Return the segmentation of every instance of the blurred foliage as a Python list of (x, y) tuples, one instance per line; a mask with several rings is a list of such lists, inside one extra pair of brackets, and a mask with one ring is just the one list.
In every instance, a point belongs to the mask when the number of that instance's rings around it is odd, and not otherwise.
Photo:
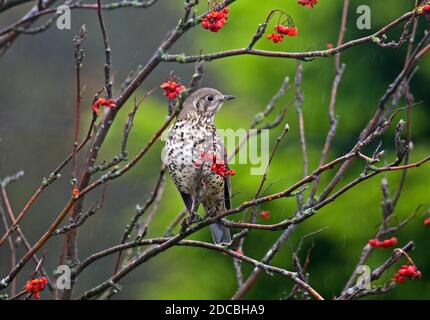
[[(55, 71), (44, 75), (39, 84), (34, 80), (23, 93), (24, 78), (33, 72), (41, 74), (48, 64), (40, 59), (51, 54), (38, 43), (25, 44), (30, 38), (20, 39), (16, 49), (12, 48), (7, 57), (9, 65), (0, 65), (7, 70), (20, 70), (10, 76), (13, 81), (7, 97), (9, 105), (18, 104), (17, 112), (8, 111), (10, 119), (30, 112), (36, 116), (27, 134), (50, 140), (37, 146), (44, 152), (37, 154), (32, 163), (18, 161), (16, 166), (11, 166), (12, 159), (26, 157), (31, 139), (18, 138), (20, 143), (9, 142), (9, 150), (0, 144), (2, 175), (23, 167), (31, 178), (11, 186), (10, 190), (17, 211), (21, 207), (41, 177), (52, 168), (70, 148), (74, 105), (69, 103), (66, 110), (45, 107), (49, 99), (54, 107), (66, 93), (60, 91), (67, 87), (67, 97), (73, 97), (72, 59), (64, 72), (65, 81), (53, 87), (63, 74), (58, 72), (71, 51), (70, 33), (57, 62)], [(280, 147), (269, 171), (266, 194), (286, 189), (303, 176), (303, 161), (300, 151), (298, 123), (293, 101), (296, 60), (251, 56), (239, 56), (206, 63), (203, 84), (237, 96), (235, 101), (225, 105), (215, 120), (219, 128), (248, 128), (255, 114), (263, 109), (286, 76), (290, 76), (290, 88), (267, 121), (272, 121), (283, 106), (289, 104), (286, 119), (290, 130)], [(340, 291), (358, 261), (362, 248), (375, 233), (381, 220), (380, 175), (351, 190), (301, 224), (273, 261), (273, 265), (292, 269), (291, 256), (302, 236), (326, 227), (324, 231), (304, 242), (303, 255), (312, 245), (310, 270), (310, 284), (325, 297), (330, 298)], [(328, 43), (336, 43), (343, 1), (320, 1), (314, 9), (302, 8), (294, 0), (237, 1), (231, 6), (229, 21), (219, 33), (211, 33), (199, 27), (190, 31), (170, 53), (208, 53), (246, 46), (271, 9), (281, 9), (291, 15), (299, 29), (299, 36), (275, 45), (262, 37), (255, 48), (286, 51), (324, 49)], [(219, 253), (195, 248), (175, 247), (144, 264), (124, 279), (124, 290), (117, 298), (162, 299), (229, 299), (237, 287), (231, 259)], [(345, 154), (354, 144), (359, 133), (376, 110), (379, 99), (402, 68), (406, 47), (395, 50), (368, 43), (343, 51), (341, 60), (347, 65), (337, 96), (336, 112), (339, 116), (339, 124), (329, 159)], [(129, 174), (109, 184), (106, 206), (83, 226), (80, 233), (80, 257), (118, 242), (138, 203), (142, 204), (149, 195), (158, 176), (163, 145), (160, 140)], [(151, 23), (145, 22), (132, 9), (107, 13), (112, 48), (116, 91), (127, 73), (151, 53), (164, 32), (173, 26), (182, 13), (181, 2), (169, 0), (158, 4), (154, 14), (143, 12)], [(334, 58), (321, 58), (304, 64), (303, 89), (305, 98), (303, 108), (311, 170), (316, 168), (329, 125), (327, 112), (334, 73)], [(413, 239), (417, 246), (412, 255), (423, 275), (420, 281), (407, 281), (382, 298), (405, 299), (429, 299), (430, 258), (428, 254), (429, 229), (423, 226), (423, 209), (398, 235), (400, 246)], [(377, 30), (410, 9), (414, 1), (390, 3), (365, 0), (352, 0), (345, 39), (351, 40)], [(412, 161), (420, 160), (430, 151), (429, 103), (430, 60), (426, 57), (412, 80), (412, 91), (418, 103), (413, 110), (413, 142)], [(139, 110), (129, 141), (130, 158), (140, 149), (164, 121), (166, 114), (166, 101), (159, 90)], [(407, 217), (421, 204), (430, 204), (428, 183), (430, 172), (427, 165), (408, 172), (406, 185), (395, 212), (395, 220)], [(86, 46), (87, 58), (83, 74), (88, 85), (85, 95), (87, 104), (103, 82), (101, 40), (97, 26), (86, 12), (82, 21), (89, 24), (90, 37)], [(147, 237), (162, 235), (169, 223), (184, 206), (171, 180), (167, 178), (165, 195)], [(46, 226), (40, 219), (44, 212), (54, 218), (67, 196), (69, 186), (66, 180), (58, 189), (63, 194), (53, 202), (54, 192), (30, 215), (24, 225), (34, 241)], [(251, 299), (278, 299), (289, 293), (293, 281), (282, 277), (263, 274), (245, 297)], [(234, 207), (254, 196), (261, 177), (250, 175), (250, 165), (232, 164), (237, 173), (232, 179)], [(123, 127), (134, 102), (131, 98), (120, 114), (107, 138), (100, 160), (108, 159), (119, 153)], [(244, 252), (255, 259), (261, 258), (281, 233), (255, 230), (246, 239)], [(142, 97), (143, 93), (158, 85), (172, 69), (187, 84), (194, 65), (167, 64), (157, 70), (135, 96)], [(114, 259), (108, 258), (88, 269), (79, 279), (78, 289), (87, 288), (110, 276)], [(294, 212), (297, 204), (293, 197), (261, 205), (257, 209), (271, 211), (270, 224), (280, 221)], [(355, 25), (356, 7), (363, 4), (370, 5), (372, 12), (372, 30), (358, 30)], [(383, 136), (384, 162), (393, 160), (393, 129)], [(367, 262), (371, 268), (376, 267), (390, 255), (390, 250), (376, 250)], [(1, 116), (1, 138), (11, 141), (19, 128), (8, 126)], [(341, 183), (345, 184), (363, 171), (364, 164), (357, 160)], [(391, 194), (395, 194), (402, 172), (387, 173)], [(37, 106), (47, 113), (61, 112), (66, 114), (60, 123), (52, 114), (49, 122), (36, 110)], [(36, 50), (36, 57), (27, 56), (22, 52), (14, 59), (14, 50), (24, 50), (23, 45)], [(210, 232), (206, 228), (191, 238), (211, 242)], [(49, 266), (55, 268), (57, 247), (49, 246)], [(282, 131), (282, 127), (270, 131), (271, 146)], [(334, 170), (322, 176), (320, 191), (334, 174)], [(401, 25), (387, 35), (397, 40), (402, 29)], [(53, 137), (54, 133), (44, 131), (44, 127), (58, 128), (59, 137)], [(395, 272), (393, 267), (379, 282), (389, 279)], [(250, 265), (242, 264), (245, 276), (253, 269)], [(248, 211), (233, 217), (238, 220), (248, 216)], [(127, 33), (135, 41), (126, 41), (121, 33)], [(120, 23), (128, 14), (130, 24)], [(423, 28), (423, 20), (417, 33), (420, 38)], [(24, 70), (18, 65), (27, 57)], [(59, 30), (50, 31), (51, 41)], [(203, 0), (198, 11), (207, 9)], [(88, 123), (90, 115), (89, 108), (84, 118)], [(403, 110), (396, 119), (407, 117)], [(152, 34), (146, 37), (146, 30), (152, 27)], [(23, 95), (27, 102), (13, 97)], [(373, 145), (365, 150), (371, 155)], [(55, 149), (55, 159), (48, 154)], [(0, 265), (3, 275), (7, 266)], [(19, 127), (30, 125), (22, 122)]]

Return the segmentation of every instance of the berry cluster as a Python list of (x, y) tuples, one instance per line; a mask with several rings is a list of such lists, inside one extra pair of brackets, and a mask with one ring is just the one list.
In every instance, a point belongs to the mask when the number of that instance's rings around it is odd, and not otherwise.
[[(291, 17), (285, 13), (281, 11), (278, 23), (275, 27), (273, 32), (267, 35), (267, 39), (272, 40), (274, 44), (275, 43), (281, 42), (284, 40), (284, 36), (288, 36), (293, 37), (298, 36), (298, 28), (295, 26), (293, 21)], [(283, 17), (287, 17), (284, 21), (280, 21)]]
[(308, 7), (309, 8), (314, 8), (312, 7), (318, 3), (318, 0), (298, 0), (298, 4), (304, 6)]
[(370, 239), (368, 242), (371, 247), (387, 248), (391, 246), (393, 246), (397, 244), (398, 240), (396, 237), (392, 237), (392, 238), (381, 241), (377, 239)]
[(177, 82), (168, 80), (170, 81), (168, 81), (164, 82), (161, 86), (161, 87), (164, 91), (164, 96), (165, 96), (170, 100), (174, 100), (180, 93), (182, 91), (185, 89), (185, 86)]
[(283, 42), (282, 41), (284, 40), (284, 36), (282, 34), (272, 33), (266, 36), (268, 40), (269, 39), (273, 41), (273, 43)]
[(260, 214), (261, 218), (265, 220), (268, 220), (270, 217), (270, 212), (268, 211), (262, 211)]
[(113, 99), (112, 98), (108, 99), (99, 98), (92, 104), (92, 108), (94, 112), (98, 115), (100, 114), (100, 107), (102, 106), (110, 108), (116, 108), (116, 101)]
[(282, 25), (277, 25), (274, 30), (280, 34), (284, 35), (291, 36), (293, 37), (298, 35), (298, 31), (297, 27), (290, 27)]
[(417, 278), (417, 279), (421, 278), (421, 272), (416, 269), (418, 268), (414, 265), (404, 265), (400, 267), (400, 268), (394, 276), (394, 281), (398, 283), (403, 283), (405, 280), (405, 278), (413, 279)]
[(201, 24), (203, 28), (211, 31), (212, 32), (217, 32), (224, 26), (228, 19), (228, 17), (229, 9), (226, 7), (221, 10), (217, 11), (218, 10), (214, 10), (207, 14), (205, 18), (203, 20)]
[(235, 171), (233, 170), (229, 170), (223, 161), (219, 161), (221, 162), (215, 163), (211, 166), (211, 171), (212, 171), (219, 175), (223, 177), (225, 177), (229, 175), (231, 176), (235, 175)]
[(39, 277), (41, 278), (36, 278), (32, 280), (27, 281), (25, 288), (25, 290), (29, 293), (31, 293), (35, 299), (39, 299), (40, 297), (40, 291), (42, 291), (45, 287), (48, 282), (47, 278), (45, 277)]

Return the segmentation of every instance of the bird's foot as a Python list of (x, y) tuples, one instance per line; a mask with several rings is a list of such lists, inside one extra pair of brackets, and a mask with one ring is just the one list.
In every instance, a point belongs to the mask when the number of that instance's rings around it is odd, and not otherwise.
[(181, 228), (180, 233), (184, 233), (188, 227), (189, 226), (188, 222), (188, 218), (186, 219), (184, 219), (181, 224)]
[(187, 228), (193, 224), (203, 221), (204, 219), (199, 216), (199, 215), (195, 213), (191, 213), (190, 216), (184, 219), (181, 225), (181, 232), (184, 232)]
[(189, 220), (190, 224), (198, 223), (199, 222), (203, 221), (203, 218), (202, 218), (197, 214), (194, 212), (193, 211), (190, 215)]

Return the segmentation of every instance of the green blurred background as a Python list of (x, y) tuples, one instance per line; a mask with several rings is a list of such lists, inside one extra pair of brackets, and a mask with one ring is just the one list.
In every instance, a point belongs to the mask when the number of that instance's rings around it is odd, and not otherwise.
[[(82, 24), (87, 24), (89, 36), (84, 45), (85, 55), (82, 76), (86, 89), (84, 94), (83, 135), (91, 116), (90, 104), (96, 91), (103, 86), (103, 46), (95, 11), (72, 11), (72, 30), (61, 31), (53, 27), (43, 33), (31, 36), (22, 35), (0, 60), (0, 177), (24, 169), (26, 175), (8, 188), (14, 212), (19, 212), (41, 181), (71, 151), (74, 119), (74, 84), (73, 39)], [(301, 224), (273, 261), (273, 265), (292, 269), (291, 254), (302, 236), (322, 228), (327, 228), (317, 236), (305, 239), (303, 254), (314, 242), (309, 269), (311, 285), (326, 298), (334, 297), (342, 289), (358, 260), (363, 247), (374, 235), (381, 220), (381, 175), (359, 185)], [(208, 53), (245, 46), (271, 9), (282, 9), (292, 16), (301, 34), (276, 45), (264, 38), (255, 46), (262, 49), (288, 51), (324, 49), (328, 43), (336, 43), (343, 1), (321, 0), (314, 9), (303, 8), (292, 0), (239, 0), (231, 6), (229, 21), (219, 33), (211, 33), (198, 26), (186, 34), (170, 53)], [(122, 280), (123, 290), (114, 297), (120, 299), (229, 299), (237, 288), (231, 258), (218, 253), (195, 248), (174, 247), (141, 266)], [(329, 158), (333, 159), (351, 149), (361, 130), (376, 110), (379, 99), (402, 68), (406, 47), (395, 50), (368, 43), (343, 52), (342, 60), (346, 65), (335, 108), (340, 120)], [(255, 114), (263, 109), (287, 75), (293, 85), (296, 65), (295, 60), (245, 56), (207, 62), (202, 85), (215, 87), (224, 93), (237, 95), (237, 100), (225, 106), (218, 115), (216, 123), (219, 128), (248, 128)], [(105, 12), (112, 51), (114, 92), (119, 93), (121, 84), (131, 69), (146, 62), (166, 33), (174, 27), (182, 14), (182, 1), (161, 0), (150, 9), (123, 9)], [(105, 206), (80, 229), (79, 256), (81, 260), (90, 254), (118, 243), (126, 225), (134, 214), (136, 204), (143, 204), (150, 194), (158, 177), (163, 142), (159, 141), (139, 164), (125, 176), (109, 183)], [(303, 108), (311, 169), (316, 168), (329, 124), (327, 112), (334, 73), (334, 58), (322, 58), (304, 64), (303, 89), (305, 98)], [(400, 246), (413, 239), (417, 246), (412, 255), (423, 275), (422, 279), (403, 283), (382, 298), (397, 299), (430, 299), (430, 257), (428, 253), (430, 230), (423, 225), (425, 206), (398, 235)], [(291, 130), (282, 143), (269, 171), (266, 194), (284, 190), (303, 176), (303, 161), (300, 150), (297, 115), (292, 104), (285, 115)], [(368, 35), (411, 9), (413, 1), (388, 1), (352, 0), (346, 32), (346, 40)], [(35, 242), (66, 203), (70, 193), (70, 167), (66, 167), (61, 180), (50, 186), (20, 225), (31, 242)], [(419, 160), (430, 151), (429, 102), (430, 59), (425, 57), (412, 81), (412, 92), (419, 103), (413, 110), (413, 143), (412, 161)], [(138, 113), (129, 143), (129, 153), (132, 157), (164, 121), (168, 104), (158, 89), (145, 103)], [(409, 171), (405, 188), (394, 214), (399, 220), (408, 216), (421, 204), (429, 204), (429, 165)], [(166, 189), (159, 209), (147, 237), (163, 235), (167, 225), (184, 206), (171, 180), (167, 177)], [(245, 297), (249, 299), (279, 299), (291, 290), (292, 280), (263, 274)], [(238, 172), (232, 179), (234, 207), (254, 196), (261, 177), (249, 175), (249, 165), (231, 165)], [(161, 64), (135, 93), (138, 98), (165, 80), (172, 70), (187, 84), (194, 65)], [(113, 125), (98, 160), (108, 160), (119, 153), (123, 127), (134, 100), (130, 98)], [(107, 279), (112, 273), (114, 259), (110, 257), (97, 262), (81, 274), (75, 293), (79, 293)], [(246, 255), (260, 259), (281, 233), (255, 230), (248, 236), (244, 249)], [(270, 224), (280, 221), (296, 211), (296, 199), (288, 198), (262, 205), (257, 209), (270, 211)], [(372, 11), (372, 30), (358, 30), (355, 25), (357, 6), (368, 4)], [(56, 269), (62, 239), (58, 237), (48, 242), (46, 268), (50, 270)], [(0, 27), (4, 28), (26, 12), (29, 5), (8, 11), (0, 16)], [(393, 130), (389, 130), (383, 138), (384, 162), (393, 160)], [(375, 250), (367, 264), (373, 269), (390, 255), (390, 250)], [(10, 268), (7, 246), (0, 249), (0, 273), (3, 278)], [(283, 106), (294, 99), (294, 87), (290, 88), (267, 121), (272, 121)], [(341, 183), (346, 183), (362, 172), (364, 163), (356, 161)], [(401, 172), (387, 173), (391, 193), (395, 194)], [(30, 263), (18, 277), (18, 285), (22, 286), (33, 267)], [(206, 228), (191, 238), (212, 241)], [(85, 201), (87, 207), (100, 196), (100, 188)], [(283, 126), (270, 131), (272, 147)], [(390, 39), (397, 39), (403, 27), (398, 27), (388, 34)], [(328, 182), (334, 171), (322, 176), (322, 187)], [(380, 282), (390, 279), (396, 270), (392, 267)], [(426, 23), (423, 18), (417, 35), (421, 36)], [(243, 263), (244, 275), (253, 269)], [(198, 12), (206, 10), (206, 4), (201, 4)], [(234, 219), (247, 217), (245, 212)], [(403, 110), (398, 118), (407, 116)]]

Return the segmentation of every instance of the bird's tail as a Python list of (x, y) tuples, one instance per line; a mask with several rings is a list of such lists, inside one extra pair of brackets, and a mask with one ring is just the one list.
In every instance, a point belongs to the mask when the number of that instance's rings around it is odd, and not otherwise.
[(229, 228), (228, 228), (220, 223), (215, 223), (210, 225), (211, 230), (214, 243), (218, 245), (229, 244), (231, 241), (231, 237), (230, 233)]

